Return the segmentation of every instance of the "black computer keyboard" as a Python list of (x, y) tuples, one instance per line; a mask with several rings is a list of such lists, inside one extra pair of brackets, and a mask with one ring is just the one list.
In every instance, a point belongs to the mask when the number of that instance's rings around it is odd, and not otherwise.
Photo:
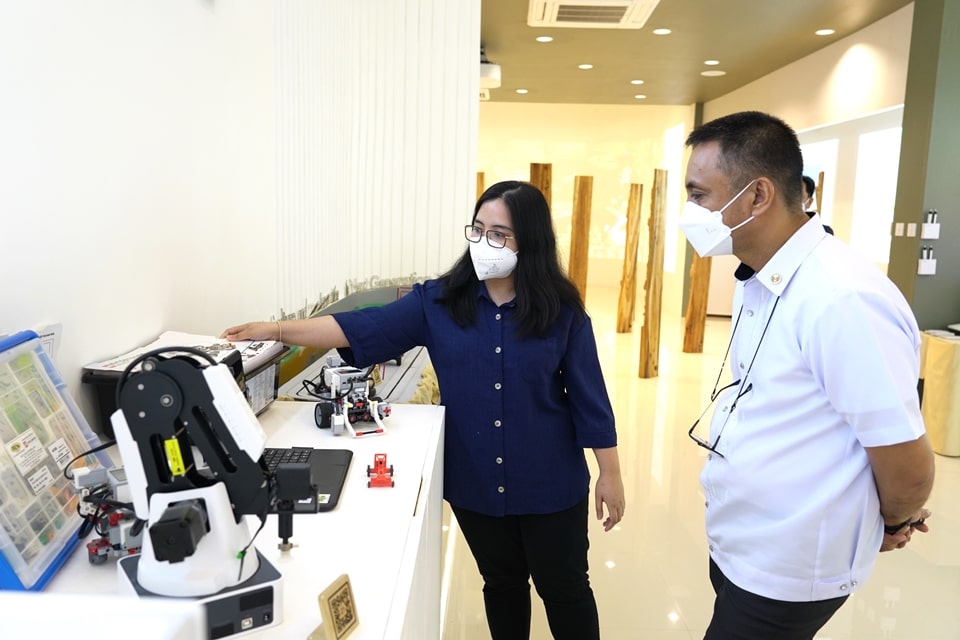
[(277, 467), (280, 463), (309, 463), (311, 454), (314, 449), (307, 447), (294, 447), (290, 448), (265, 448), (263, 454), (263, 459), (269, 471), (275, 471)]

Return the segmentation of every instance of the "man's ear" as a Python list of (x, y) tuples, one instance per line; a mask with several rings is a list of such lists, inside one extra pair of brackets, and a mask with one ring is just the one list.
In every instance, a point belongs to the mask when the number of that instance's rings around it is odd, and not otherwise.
[(756, 216), (761, 215), (771, 208), (775, 199), (777, 194), (775, 185), (769, 178), (761, 176), (757, 179), (753, 189), (754, 193), (753, 201), (751, 204), (751, 215)]

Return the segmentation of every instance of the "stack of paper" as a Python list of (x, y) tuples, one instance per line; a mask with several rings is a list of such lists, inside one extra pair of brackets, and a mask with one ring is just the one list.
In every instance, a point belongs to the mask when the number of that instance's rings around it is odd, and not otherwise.
[(160, 335), (156, 340), (145, 346), (108, 360), (87, 365), (85, 369), (122, 372), (131, 362), (143, 354), (156, 349), (168, 347), (189, 347), (206, 352), (219, 362), (226, 358), (231, 351), (238, 350), (241, 356), (244, 373), (249, 374), (275, 358), (283, 350), (283, 343), (275, 341), (231, 341), (212, 336), (199, 335), (173, 331), (167, 331)]

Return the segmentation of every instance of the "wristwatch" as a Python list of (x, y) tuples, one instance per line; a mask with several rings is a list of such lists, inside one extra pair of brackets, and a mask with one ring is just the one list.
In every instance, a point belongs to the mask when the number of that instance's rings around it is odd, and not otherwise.
[(908, 519), (896, 525), (884, 525), (884, 530), (886, 534), (892, 535), (897, 533), (907, 526), (915, 527), (924, 523), (924, 518), (921, 518), (915, 521)]

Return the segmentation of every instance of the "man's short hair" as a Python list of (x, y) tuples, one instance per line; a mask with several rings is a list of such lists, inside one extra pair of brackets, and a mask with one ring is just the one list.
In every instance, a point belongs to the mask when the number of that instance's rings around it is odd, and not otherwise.
[(804, 175), (802, 179), (806, 192), (806, 197), (813, 197), (816, 192), (816, 184), (814, 180), (810, 176)]
[(745, 111), (721, 117), (696, 127), (689, 135), (686, 141), (687, 146), (695, 147), (710, 142), (718, 142), (720, 149), (720, 170), (727, 176), (732, 191), (738, 190), (752, 180), (762, 176), (768, 177), (782, 195), (783, 204), (788, 207), (802, 200), (801, 185), (803, 161), (798, 139), (793, 129), (782, 120), (774, 116), (756, 111)]

